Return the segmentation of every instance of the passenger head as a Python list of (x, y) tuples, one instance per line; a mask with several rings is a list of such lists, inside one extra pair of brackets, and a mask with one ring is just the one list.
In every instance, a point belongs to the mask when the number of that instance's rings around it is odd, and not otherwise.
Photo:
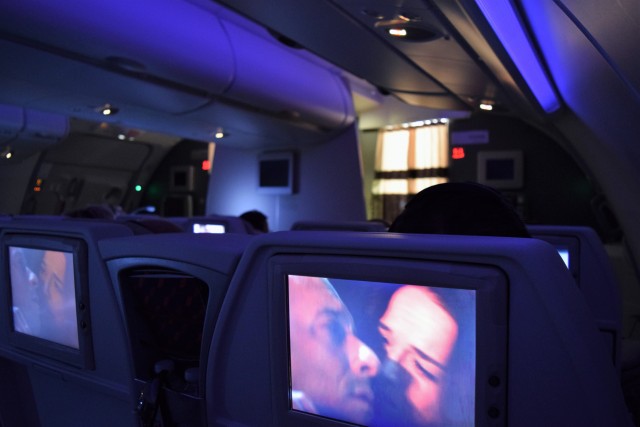
[[(394, 372), (384, 373), (394, 377), (390, 383), (393, 388), (393, 393), (402, 395), (408, 404), (406, 409), (411, 412), (411, 423), (434, 425), (442, 423), (441, 405), (447, 373), (447, 366), (458, 335), (458, 324), (435, 293), (425, 287), (413, 286), (403, 286), (393, 294), (385, 312), (380, 319), (379, 330), (383, 338), (384, 346), (389, 364), (384, 367), (397, 366)], [(401, 372), (405, 374), (401, 381), (398, 377)]]
[(104, 206), (100, 205), (90, 205), (83, 208), (71, 211), (65, 213), (64, 216), (72, 218), (97, 219), (114, 219), (114, 212), (108, 208)]
[(264, 214), (259, 211), (255, 210), (245, 212), (239, 216), (241, 218), (252, 226), (254, 230), (265, 233), (269, 232), (269, 228), (267, 218)]
[(373, 351), (355, 336), (352, 316), (330, 283), (325, 279), (314, 277), (291, 276), (289, 284), (291, 367), (292, 387), (295, 393), (304, 398), (294, 399), (294, 409), (300, 409), (360, 424), (368, 422), (372, 414), (373, 394), (370, 384), (371, 378), (377, 374), (379, 360)]
[(464, 183), (447, 183), (428, 187), (417, 194), (406, 206), (404, 210), (395, 220), (388, 231), (394, 232), (411, 233), (494, 236), (513, 237), (530, 237), (525, 225), (511, 204), (497, 191), (489, 187), (477, 183), (468, 182)]

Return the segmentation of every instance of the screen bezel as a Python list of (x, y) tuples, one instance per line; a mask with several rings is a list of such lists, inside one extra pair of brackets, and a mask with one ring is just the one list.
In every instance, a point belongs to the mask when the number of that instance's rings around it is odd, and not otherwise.
[[(271, 153), (264, 153), (258, 156), (257, 175), (257, 189), (260, 194), (279, 195), (289, 195), (294, 193), (294, 180), (295, 156), (293, 152), (275, 152)], [(261, 175), (263, 171), (263, 165), (267, 162), (272, 162), (274, 161), (281, 161), (286, 162), (287, 166), (286, 175), (287, 173), (287, 184), (285, 185), (270, 186), (262, 185), (261, 179)]]
[[(94, 360), (88, 282), (88, 261), (86, 244), (83, 240), (69, 237), (20, 234), (7, 233), (2, 238), (2, 265), (4, 269), (3, 277), (6, 284), (0, 298), (4, 299), (4, 308), (1, 312), (4, 333), (10, 346), (24, 354), (32, 354), (41, 356), (83, 369), (95, 369)], [(78, 336), (78, 349), (45, 339), (16, 331), (14, 325), (9, 252), (10, 247), (67, 252), (72, 254), (75, 293), (76, 301), (76, 316)]]
[(276, 425), (345, 426), (351, 423), (293, 410), (290, 399), (291, 383), (289, 363), (289, 337), (287, 279), (288, 275), (297, 275), (369, 281), (476, 290), (476, 369), (475, 398), (475, 426), (506, 426), (507, 343), (508, 291), (507, 279), (501, 271), (494, 267), (436, 261), (379, 258), (373, 257), (318, 255), (275, 255), (269, 261), (270, 317), (271, 350), (274, 387), (273, 398)]

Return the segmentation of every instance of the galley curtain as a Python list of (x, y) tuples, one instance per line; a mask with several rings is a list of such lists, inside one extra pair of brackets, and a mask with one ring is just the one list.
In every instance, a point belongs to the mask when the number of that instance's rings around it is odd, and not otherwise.
[(381, 218), (391, 223), (402, 210), (409, 199), (423, 189), (436, 184), (447, 182), (449, 160), (448, 127), (445, 123), (411, 128), (380, 131), (378, 136), (376, 156), (375, 175), (372, 192), (373, 196), (372, 210), (375, 218)]

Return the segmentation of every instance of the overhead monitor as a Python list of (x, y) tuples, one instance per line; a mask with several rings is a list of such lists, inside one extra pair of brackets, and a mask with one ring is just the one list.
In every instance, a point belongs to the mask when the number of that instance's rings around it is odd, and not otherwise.
[(523, 153), (520, 151), (479, 151), (477, 157), (477, 181), (481, 184), (487, 185), (499, 189), (522, 189), (524, 176), (523, 168)]
[(3, 247), (6, 286), (3, 296), (6, 300), (8, 309), (3, 314), (10, 341), (16, 348), (80, 367), (91, 369), (93, 362), (91, 328), (88, 293), (86, 248), (84, 242), (76, 239), (53, 236), (36, 236), (24, 234), (6, 234), (2, 243)]
[(276, 152), (272, 153), (265, 153), (259, 156), (258, 161), (258, 191), (263, 194), (273, 194), (277, 195), (294, 193), (294, 159), (295, 157), (293, 152)]

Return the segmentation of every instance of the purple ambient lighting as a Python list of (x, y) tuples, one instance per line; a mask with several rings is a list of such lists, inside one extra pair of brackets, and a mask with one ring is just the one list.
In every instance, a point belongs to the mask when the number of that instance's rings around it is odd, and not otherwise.
[(548, 113), (552, 113), (560, 108), (560, 102), (536, 55), (530, 42), (526, 35), (514, 10), (509, 0), (476, 0), (476, 3), (481, 10), (515, 64), (542, 108)]

